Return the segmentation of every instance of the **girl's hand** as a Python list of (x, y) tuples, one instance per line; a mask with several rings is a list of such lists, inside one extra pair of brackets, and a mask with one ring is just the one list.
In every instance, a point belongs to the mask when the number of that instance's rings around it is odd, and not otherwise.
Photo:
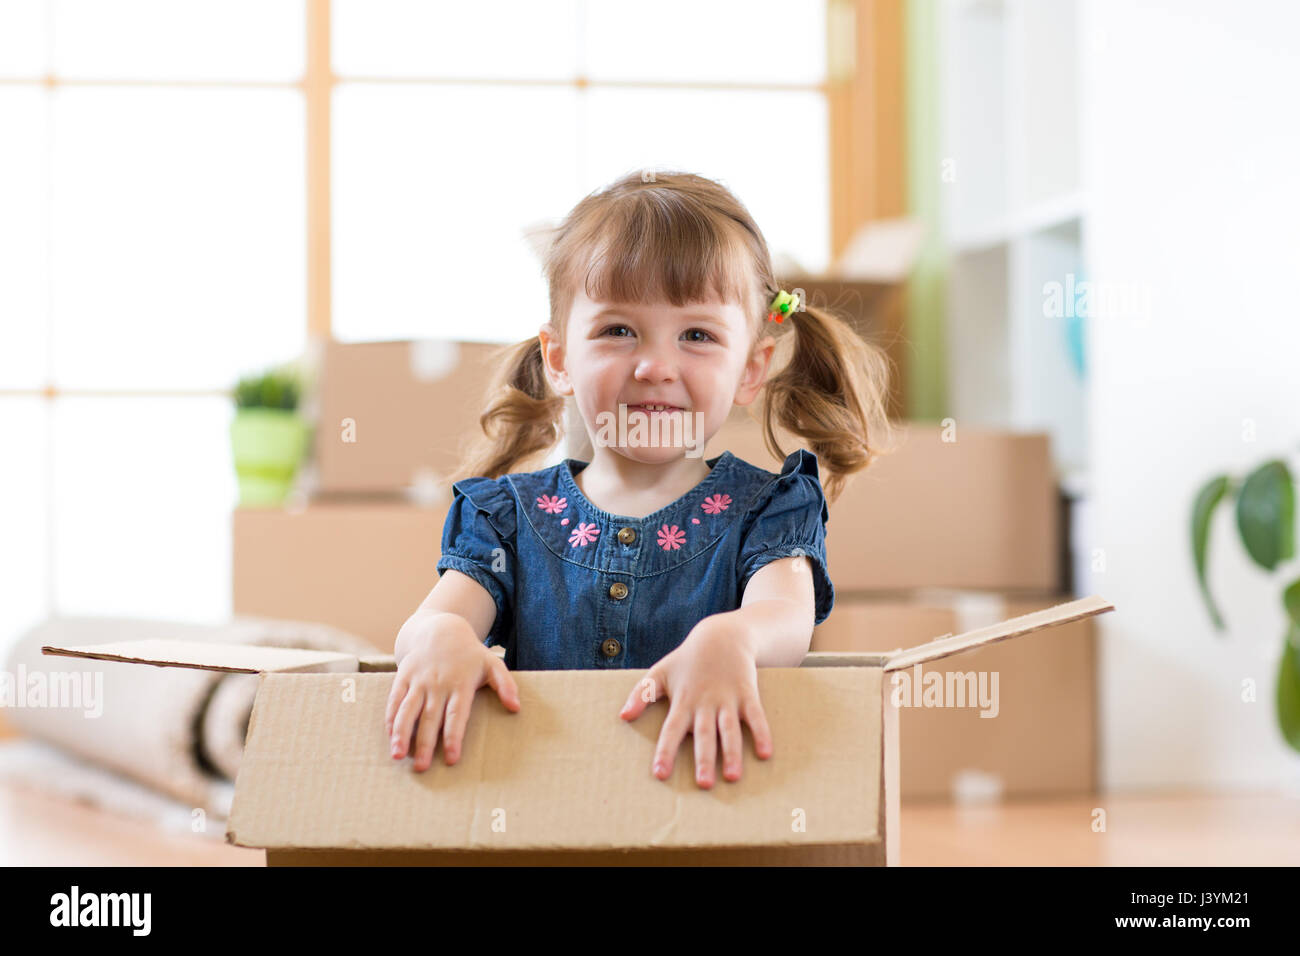
[(743, 746), (742, 719), (749, 724), (758, 756), (768, 760), (773, 750), (770, 731), (758, 695), (756, 658), (741, 628), (724, 613), (703, 619), (680, 646), (656, 663), (632, 691), (619, 715), (628, 722), (637, 718), (651, 702), (666, 694), (671, 700), (669, 712), (662, 727), (654, 758), (653, 773), (661, 780), (669, 778), (679, 746), (687, 732), (694, 735), (697, 785), (706, 789), (713, 787), (718, 737), (722, 737), (723, 777), (733, 782), (741, 778)]
[(516, 713), (520, 708), (518, 689), (503, 660), (479, 642), (470, 625), (452, 615), (441, 615), (422, 633), (410, 638), (410, 649), (400, 659), (386, 707), (386, 730), (390, 737), (392, 758), (403, 759), (415, 733), (413, 769), (423, 771), (430, 767), (441, 728), (445, 763), (450, 766), (458, 761), (469, 714), (478, 688), (486, 683), (495, 689), (506, 709)]

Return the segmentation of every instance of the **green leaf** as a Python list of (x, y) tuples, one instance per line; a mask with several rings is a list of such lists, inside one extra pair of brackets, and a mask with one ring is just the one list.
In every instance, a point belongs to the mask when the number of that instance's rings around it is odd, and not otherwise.
[(1278, 672), (1276, 690), (1276, 703), (1279, 726), (1289, 746), (1300, 753), (1300, 630), (1293, 622), (1288, 630)]
[(260, 389), (257, 381), (250, 378), (242, 378), (239, 382), (236, 392), (236, 406), (243, 408), (257, 406)]
[(1207, 482), (1198, 492), (1194, 502), (1191, 528), (1193, 553), (1198, 581), (1203, 598), (1216, 629), (1223, 630), (1223, 621), (1209, 590), (1206, 572), (1208, 538), (1211, 519), (1228, 486), (1228, 476), (1220, 475)]
[(1264, 463), (1246, 477), (1237, 500), (1237, 521), (1243, 543), (1248, 553), (1257, 565), (1271, 572), (1280, 561), (1294, 557), (1294, 488), (1290, 474), (1284, 462), (1275, 460)]
[(263, 380), (262, 389), (262, 404), (269, 408), (281, 408), (282, 383), (273, 375), (269, 375)]
[(1282, 598), (1292, 626), (1300, 632), (1300, 578), (1288, 585)]
[(295, 410), (298, 405), (301, 393), (301, 386), (292, 369), (275, 369), (259, 375), (252, 375), (241, 378), (235, 389), (235, 401), (238, 408), (252, 408), (256, 407)]

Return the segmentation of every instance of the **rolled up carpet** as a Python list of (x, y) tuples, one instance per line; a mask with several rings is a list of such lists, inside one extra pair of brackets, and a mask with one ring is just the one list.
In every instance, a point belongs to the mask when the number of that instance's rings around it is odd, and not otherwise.
[(361, 654), (377, 654), (377, 649), (362, 638), (320, 623), (240, 616), (221, 626), (143, 619), (96, 617), (56, 617), (36, 626), (21, 636), (8, 655), (4, 678), (10, 685), (4, 699), (6, 720), (17, 730), (142, 782), (189, 804), (223, 816), (228, 807), (229, 783), (237, 772), (258, 680), (257, 676), (42, 655), (39, 648), (46, 644), (81, 645), (148, 639), (253, 644)]

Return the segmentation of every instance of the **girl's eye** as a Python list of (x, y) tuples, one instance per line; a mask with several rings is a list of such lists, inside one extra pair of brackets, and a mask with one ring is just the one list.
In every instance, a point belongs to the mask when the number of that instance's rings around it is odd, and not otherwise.
[[(706, 337), (703, 339), (696, 339), (692, 341), (698, 342), (713, 341), (714, 339), (711, 333), (699, 328), (689, 330), (684, 334), (689, 334), (697, 331)], [(619, 325), (609, 327), (603, 331), (602, 335), (607, 335), (612, 332), (619, 329), (628, 330), (628, 326)], [(626, 336), (617, 336), (621, 338)]]

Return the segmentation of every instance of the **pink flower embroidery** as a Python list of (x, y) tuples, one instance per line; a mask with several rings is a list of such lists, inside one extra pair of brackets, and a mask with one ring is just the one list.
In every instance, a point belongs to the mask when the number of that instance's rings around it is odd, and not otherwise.
[(566, 517), (561, 520), (561, 525), (564, 526), (568, 525), (570, 521), (570, 519)]
[(557, 514), (565, 509), (568, 500), (564, 497), (543, 495), (537, 498), (537, 505), (544, 511), (551, 514)]
[(570, 535), (569, 542), (572, 547), (585, 546), (596, 538), (599, 533), (599, 528), (593, 523), (580, 522), (578, 526)]
[(665, 550), (673, 550), (680, 549), (681, 544), (685, 542), (685, 532), (679, 529), (678, 525), (669, 526), (664, 524), (658, 532), (659, 542), (660, 546)]
[(691, 520), (693, 524), (699, 524), (701, 520), (697, 518), (693, 516)]
[(716, 494), (705, 499), (701, 506), (706, 513), (713, 514), (718, 514), (725, 510), (731, 502), (731, 497), (727, 494)]

